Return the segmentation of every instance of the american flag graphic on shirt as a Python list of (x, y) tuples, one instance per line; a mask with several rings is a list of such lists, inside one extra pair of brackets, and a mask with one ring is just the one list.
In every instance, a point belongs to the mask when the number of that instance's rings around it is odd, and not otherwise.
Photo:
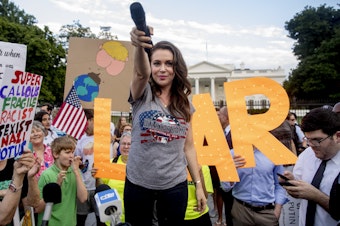
[(187, 124), (183, 118), (176, 118), (171, 115), (166, 115), (162, 112), (154, 110), (150, 110), (142, 113), (139, 117), (141, 131), (145, 131), (140, 135), (145, 139), (142, 139), (141, 143), (153, 142), (162, 143), (167, 143), (175, 139), (184, 139), (186, 136), (187, 128)]

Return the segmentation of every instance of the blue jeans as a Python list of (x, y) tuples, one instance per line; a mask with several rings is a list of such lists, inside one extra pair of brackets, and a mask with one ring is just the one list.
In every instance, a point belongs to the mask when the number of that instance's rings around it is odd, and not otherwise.
[(154, 207), (156, 206), (157, 217), (159, 226), (178, 226), (183, 225), (187, 203), (188, 195), (187, 180), (171, 188), (164, 190), (155, 190), (149, 189), (133, 184), (126, 178), (124, 193), (125, 221), (129, 223), (133, 226), (151, 226), (153, 217)]

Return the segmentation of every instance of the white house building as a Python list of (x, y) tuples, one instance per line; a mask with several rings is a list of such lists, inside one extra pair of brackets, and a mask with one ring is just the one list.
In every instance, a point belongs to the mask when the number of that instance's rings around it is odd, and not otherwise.
[[(188, 68), (188, 76), (192, 86), (192, 94), (210, 93), (212, 100), (215, 104), (215, 106), (217, 102), (226, 102), (223, 83), (227, 82), (250, 78), (259, 77), (265, 77), (270, 78), (276, 81), (282, 85), (286, 77), (283, 69), (280, 66), (276, 69), (262, 69), (254, 70), (245, 68), (243, 62), (240, 66), (240, 68), (235, 68), (234, 64), (226, 64), (218, 65), (205, 61), (200, 62), (200, 63), (193, 65)], [(252, 102), (258, 101), (263, 102), (267, 101), (266, 97), (262, 94), (246, 97), (246, 100), (250, 106)]]

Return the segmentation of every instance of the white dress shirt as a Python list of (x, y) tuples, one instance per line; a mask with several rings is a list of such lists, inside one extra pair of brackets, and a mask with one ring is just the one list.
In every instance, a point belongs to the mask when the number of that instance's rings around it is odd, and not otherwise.
[[(296, 180), (301, 180), (306, 182), (311, 183), (316, 172), (322, 160), (316, 157), (314, 151), (309, 147), (300, 154), (296, 163), (294, 167), (293, 172)], [(327, 163), (323, 178), (321, 182), (319, 190), (328, 195), (329, 195), (334, 180), (339, 173), (340, 169), (340, 149), (337, 154), (330, 160)], [(315, 226), (337, 226), (337, 221), (334, 220), (327, 211), (322, 208), (321, 206), (317, 205), (315, 219)], [(299, 226), (305, 226), (306, 210), (307, 210), (308, 200), (302, 199), (301, 200), (299, 212)]]

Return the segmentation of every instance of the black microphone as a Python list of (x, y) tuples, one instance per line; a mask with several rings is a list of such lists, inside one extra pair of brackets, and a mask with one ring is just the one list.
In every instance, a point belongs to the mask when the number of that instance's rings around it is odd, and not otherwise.
[(47, 183), (43, 188), (43, 198), (45, 203), (46, 203), (43, 217), (41, 226), (47, 226), (50, 219), (53, 205), (61, 202), (62, 195), (61, 193), (61, 189), (58, 183)]
[[(145, 15), (145, 14), (144, 10), (142, 6), (139, 2), (135, 2), (130, 5), (130, 10), (131, 16), (138, 30), (146, 32), (145, 33), (145, 35), (150, 37), (150, 32), (146, 24)], [(145, 50), (148, 54), (150, 57), (150, 49), (145, 48)], [(152, 44), (152, 40), (147, 43)]]

